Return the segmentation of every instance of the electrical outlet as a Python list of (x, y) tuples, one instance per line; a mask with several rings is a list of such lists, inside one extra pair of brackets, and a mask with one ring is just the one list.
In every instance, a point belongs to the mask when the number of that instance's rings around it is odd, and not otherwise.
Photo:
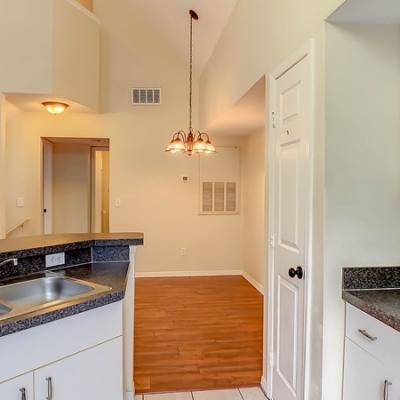
[(65, 263), (65, 253), (63, 252), (59, 253), (58, 253), (46, 255), (45, 260), (45, 264), (46, 268), (50, 268), (55, 266), (64, 265)]
[(116, 198), (115, 201), (115, 206), (116, 208), (120, 208), (121, 206), (121, 198)]
[(182, 256), (186, 256), (187, 254), (187, 249), (184, 247), (183, 246), (180, 250), (180, 255)]

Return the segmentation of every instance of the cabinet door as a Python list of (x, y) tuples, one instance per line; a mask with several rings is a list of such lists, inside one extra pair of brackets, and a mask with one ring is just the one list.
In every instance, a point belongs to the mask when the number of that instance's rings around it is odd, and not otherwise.
[(35, 400), (80, 400), (123, 400), (123, 378), (122, 337), (110, 341), (39, 369), (34, 372), (35, 394)]
[[(345, 350), (345, 368), (344, 379), (343, 400), (355, 400), (359, 399), (366, 400), (381, 400), (385, 399), (384, 393), (385, 389), (385, 381), (390, 379), (383, 364), (346, 337)], [(392, 391), (392, 386), (388, 390)]]
[(33, 373), (29, 373), (18, 377), (0, 384), (0, 400), (33, 400)]

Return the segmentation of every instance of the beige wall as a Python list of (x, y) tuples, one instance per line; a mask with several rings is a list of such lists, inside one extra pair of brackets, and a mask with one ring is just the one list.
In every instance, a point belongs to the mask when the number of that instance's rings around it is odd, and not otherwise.
[(323, 297), (323, 239), (324, 175), (325, 75), (325, 20), (334, 9), (344, 2), (341, 0), (310, 0), (294, 2), (290, 0), (271, 1), (259, 0), (239, 0), (239, 1), (201, 78), (200, 84), (201, 90), (200, 97), (201, 125), (204, 129), (231, 107), (250, 87), (264, 75), (268, 76), (281, 62), (312, 37), (315, 41), (315, 127), (314, 220), (313, 232), (314, 236), (312, 287), (312, 299), (310, 339), (312, 344), (310, 351), (310, 387), (309, 400), (322, 398), (336, 400), (340, 398), (340, 383), (331, 380), (329, 375), (324, 376), (324, 387), (322, 387), (322, 365)]
[[(21, 213), (30, 210), (31, 222), (26, 226), (25, 234), (39, 234), (41, 225), (40, 184), (40, 137), (110, 137), (110, 231), (141, 231), (145, 233), (145, 246), (138, 251), (137, 271), (157, 271), (235, 269), (241, 269), (241, 216), (198, 216), (198, 188), (199, 164), (197, 158), (165, 153), (164, 149), (169, 137), (167, 127), (175, 124), (168, 110), (153, 108), (139, 113), (95, 114), (66, 114), (54, 117), (46, 113), (22, 113), (11, 118), (7, 130), (9, 162), (7, 168), (9, 204), (13, 205), (17, 195), (25, 197), (25, 209), (15, 209)], [(181, 175), (189, 175), (191, 181), (187, 184), (180, 183)], [(181, 256), (179, 250), (184, 246), (187, 250), (187, 256)], [(115, 201), (119, 197), (122, 206), (116, 208)]]
[(0, 90), (6, 93), (51, 93), (52, 87), (52, 47), (53, 43), (52, 36), (52, 26), (53, 0), (43, 0), (36, 2), (34, 8), (32, 0), (2, 0), (0, 4), (0, 52), (2, 61), (0, 65)]
[[(43, 101), (52, 98), (60, 98), (75, 102), (97, 112), (99, 100), (99, 23), (96, 18), (78, 7), (73, 2), (66, 0), (21, 0), (17, 1), (9, 0), (1, 0), (0, 5), (0, 51), (2, 58), (0, 65), (0, 90), (5, 93), (18, 94), (31, 94), (37, 96)], [(25, 98), (25, 103), (29, 104), (29, 98)]]
[(99, 22), (86, 14), (66, 0), (53, 0), (53, 15), (54, 21), (52, 27), (52, 71), (53, 77), (52, 94), (71, 100), (87, 107), (93, 111), (98, 111), (99, 107), (100, 73), (100, 33)]
[(326, 138), (326, 198), (324, 308), (324, 340), (326, 344), (324, 356), (324, 370), (331, 383), (340, 381), (343, 361), (344, 304), (341, 298), (341, 273), (344, 266), (373, 265), (398, 265), (400, 260), (400, 250), (398, 242), (400, 235), (400, 209), (399, 205), (400, 185), (400, 102), (398, 86), (400, 75), (400, 30), (398, 26), (367, 25), (357, 24), (353, 25), (329, 25), (327, 31), (327, 115)]
[[(94, 11), (101, 21), (101, 108), (103, 112), (129, 112), (154, 114), (148, 108), (139, 106), (133, 107), (131, 103), (131, 87), (162, 87), (162, 109), (171, 112), (171, 123), (164, 128), (164, 133), (167, 137), (172, 132), (180, 127), (185, 129), (188, 125), (188, 61), (171, 46), (152, 24), (139, 13), (133, 1), (129, 0), (110, 1), (106, 0), (94, 0)], [(197, 126), (197, 109), (195, 106), (194, 125)], [(194, 98), (194, 104), (197, 105), (197, 98), (195, 93)], [(197, 80), (195, 79), (195, 90), (197, 87)]]
[(242, 146), (242, 194), (243, 228), (242, 232), (243, 242), (243, 266), (245, 271), (261, 286), (265, 286), (266, 270), (266, 244), (267, 242), (265, 233), (266, 209), (265, 197), (266, 167), (266, 160), (265, 129), (261, 129), (245, 137)]
[(57, 143), (53, 145), (53, 233), (89, 233), (90, 211), (90, 146), (82, 144)]

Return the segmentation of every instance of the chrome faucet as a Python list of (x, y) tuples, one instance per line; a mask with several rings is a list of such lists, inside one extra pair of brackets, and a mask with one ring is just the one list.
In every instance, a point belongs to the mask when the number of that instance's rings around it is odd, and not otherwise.
[(7, 259), (1, 262), (0, 263), (0, 267), (5, 265), (9, 263), (13, 263), (14, 266), (17, 266), (18, 264), (18, 259), (16, 258), (9, 258), (11, 259)]

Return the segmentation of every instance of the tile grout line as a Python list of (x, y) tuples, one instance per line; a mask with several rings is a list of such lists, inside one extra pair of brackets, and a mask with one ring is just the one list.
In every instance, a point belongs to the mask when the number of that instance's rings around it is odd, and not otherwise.
[(236, 389), (238, 390), (240, 395), (242, 399), (243, 400), (245, 400), (243, 395), (240, 389), (241, 388)]

